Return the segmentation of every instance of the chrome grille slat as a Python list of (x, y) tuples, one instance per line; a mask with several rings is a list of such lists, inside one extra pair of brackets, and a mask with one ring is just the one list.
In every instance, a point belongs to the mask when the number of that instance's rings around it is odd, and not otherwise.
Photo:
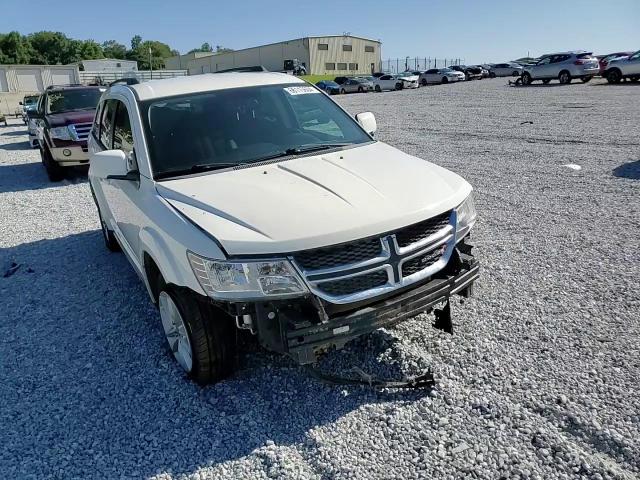
[(69, 125), (69, 129), (74, 137), (74, 140), (79, 141), (83, 141), (87, 139), (92, 127), (92, 123), (77, 123)]
[(455, 247), (455, 229), (457, 214), (454, 209), (431, 218), (380, 236), (328, 247), (295, 253), (291, 257), (292, 262), (301, 273), (307, 282), (311, 291), (321, 298), (333, 303), (344, 304), (373, 297), (405, 286), (431, 276), (446, 265)]

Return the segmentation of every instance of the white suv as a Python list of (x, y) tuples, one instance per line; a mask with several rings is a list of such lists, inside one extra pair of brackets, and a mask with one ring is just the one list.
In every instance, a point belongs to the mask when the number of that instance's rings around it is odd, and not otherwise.
[(376, 123), (372, 113), (361, 113), (354, 119), (320, 90), (294, 77), (277, 73), (221, 73), (111, 86), (102, 96), (89, 140), (90, 159), (89, 177), (107, 247), (115, 251), (121, 247), (148, 290), (151, 300), (159, 306), (161, 321), (171, 350), (182, 368), (200, 384), (215, 381), (230, 373), (235, 363), (236, 329), (249, 329), (265, 348), (290, 355), (301, 364), (314, 363), (318, 354), (378, 328), (445, 305), (435, 316), (440, 327), (451, 330), (449, 298), (453, 294), (469, 295), (480, 270), (467, 237), (476, 219), (471, 186), (458, 175), (373, 139)]
[(599, 63), (597, 58), (592, 56), (592, 53), (583, 51), (578, 51), (574, 52), (565, 52), (545, 55), (540, 58), (536, 64), (525, 66), (522, 75), (522, 83), (526, 85), (530, 84), (533, 80), (542, 80), (543, 83), (547, 84), (553, 79), (558, 79), (561, 84), (567, 84), (571, 83), (572, 79), (578, 78), (584, 83), (590, 81), (594, 75), (599, 75)]
[(608, 63), (607, 68), (603, 75), (607, 79), (609, 83), (619, 83), (623, 78), (627, 78), (634, 82), (640, 81), (640, 50), (627, 57), (617, 58), (612, 60)]

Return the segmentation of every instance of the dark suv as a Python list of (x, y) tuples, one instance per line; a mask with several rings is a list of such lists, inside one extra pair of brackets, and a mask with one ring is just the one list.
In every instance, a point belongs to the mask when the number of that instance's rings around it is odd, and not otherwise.
[(70, 86), (49, 86), (39, 99), (37, 110), (30, 115), (36, 123), (36, 132), (43, 164), (51, 181), (60, 181), (64, 176), (64, 167), (84, 165), (89, 163), (87, 140), (92, 124), (98, 102), (105, 88), (91, 86), (74, 85)]

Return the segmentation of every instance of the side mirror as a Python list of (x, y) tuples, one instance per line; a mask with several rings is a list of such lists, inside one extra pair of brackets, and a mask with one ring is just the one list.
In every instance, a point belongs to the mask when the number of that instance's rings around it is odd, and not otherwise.
[(362, 127), (366, 132), (373, 136), (377, 130), (377, 123), (374, 114), (370, 112), (364, 112), (356, 115), (356, 120)]
[(131, 174), (135, 172), (129, 170), (127, 155), (121, 150), (107, 150), (94, 154), (90, 161), (90, 166), (89, 170), (91, 175), (102, 179), (126, 180), (135, 179)]

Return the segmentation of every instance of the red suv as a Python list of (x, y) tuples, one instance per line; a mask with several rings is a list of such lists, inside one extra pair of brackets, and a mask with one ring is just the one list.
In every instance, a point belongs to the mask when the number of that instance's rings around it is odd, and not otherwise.
[(98, 102), (105, 88), (92, 86), (74, 85), (72, 86), (51, 86), (46, 89), (39, 100), (36, 112), (32, 113), (31, 117), (36, 123), (36, 132), (43, 164), (51, 181), (61, 181), (64, 176), (64, 167), (84, 165), (89, 163), (87, 140), (92, 124)]

